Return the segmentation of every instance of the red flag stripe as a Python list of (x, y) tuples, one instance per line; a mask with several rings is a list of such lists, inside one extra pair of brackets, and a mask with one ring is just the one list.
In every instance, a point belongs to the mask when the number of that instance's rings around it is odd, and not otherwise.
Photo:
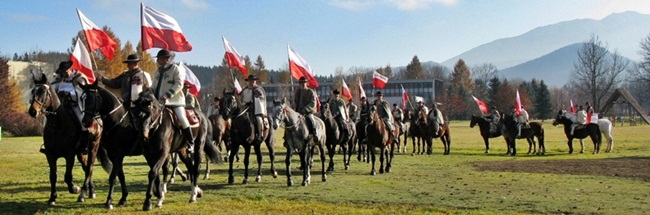
[(345, 81), (346, 80), (342, 80), (342, 95), (348, 98), (348, 99), (352, 99), (353, 97), (351, 92)]
[(317, 81), (314, 77), (314, 73), (310, 65), (298, 54), (292, 50), (290, 46), (286, 46), (288, 47), (289, 63), (289, 67), (290, 73), (294, 78), (299, 79), (302, 77), (306, 77), (308, 80), (308, 87), (315, 88), (319, 87), (319, 83)]
[(373, 86), (376, 88), (383, 89), (385, 86), (388, 80), (388, 78), (387, 77), (380, 74), (376, 71), (374, 71), (373, 74)]
[(114, 56), (114, 51), (117, 45), (115, 41), (111, 38), (102, 30), (85, 16), (78, 8), (77, 12), (82, 25), (82, 28), (88, 44), (90, 51), (93, 51), (99, 48), (103, 55), (110, 60), (112, 60)]
[(225, 37), (222, 36), (222, 40), (224, 44), (225, 52), (225, 56), (227, 63), (230, 68), (235, 67), (237, 67), (242, 73), (244, 77), (248, 77), (247, 71), (245, 66), (245, 62), (243, 58), (237, 51), (228, 41)]
[(72, 55), (70, 59), (73, 63), (72, 69), (74, 69), (80, 72), (87, 77), (90, 84), (94, 83), (95, 77), (92, 68), (92, 64), (90, 56), (85, 46), (81, 43), (80, 39), (77, 39)]
[(143, 50), (145, 50), (156, 47), (179, 52), (187, 52), (192, 50), (192, 47), (183, 34), (181, 29), (177, 21), (173, 17), (141, 4), (142, 26), (142, 44)]

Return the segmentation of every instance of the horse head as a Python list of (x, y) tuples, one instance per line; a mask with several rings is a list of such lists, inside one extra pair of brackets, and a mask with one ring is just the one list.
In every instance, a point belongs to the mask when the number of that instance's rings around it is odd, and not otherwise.
[(149, 131), (159, 125), (160, 120), (157, 120), (163, 115), (164, 105), (157, 100), (152, 90), (150, 88), (144, 90), (139, 94), (139, 98), (133, 103), (134, 105), (131, 109), (132, 114), (136, 130), (142, 131), (144, 135), (145, 140), (148, 139)]
[(470, 122), (470, 128), (472, 128), (477, 124), (478, 124), (479, 119), (480, 118), (472, 114)]
[(332, 118), (331, 108), (330, 103), (330, 99), (329, 99), (324, 102), (321, 103), (320, 110), (320, 114), (322, 118), (327, 119)]
[(566, 121), (572, 122), (571, 121), (568, 116), (568, 112), (566, 110), (560, 109), (557, 114), (553, 122), (553, 126), (555, 126), (559, 124), (565, 124)]
[(99, 92), (98, 82), (97, 81), (92, 84), (82, 86), (83, 92), (81, 98), (85, 106), (84, 111), (84, 115), (82, 120), (82, 124), (84, 127), (88, 127), (91, 125), (94, 118), (100, 116), (104, 106), (104, 102), (102, 97)]
[(232, 91), (233, 92), (227, 92), (224, 88), (223, 97), (219, 100), (220, 104), (220, 108), (219, 113), (226, 119), (227, 119), (233, 114), (237, 114), (233, 111), (238, 107), (236, 95), (236, 92)]
[(60, 102), (56, 94), (50, 85), (48, 84), (47, 77), (42, 72), (40, 77), (33, 74), (34, 87), (31, 91), (32, 96), (30, 100), (30, 106), (28, 112), (30, 116), (35, 117), (43, 113), (48, 113), (48, 112), (58, 108), (60, 106)]

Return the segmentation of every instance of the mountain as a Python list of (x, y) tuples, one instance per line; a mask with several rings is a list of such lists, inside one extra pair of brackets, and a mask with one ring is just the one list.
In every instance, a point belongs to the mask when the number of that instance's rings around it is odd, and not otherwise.
[(500, 39), (481, 45), (443, 62), (442, 64), (450, 68), (461, 58), (469, 65), (477, 65), (485, 63), (490, 63), (501, 69), (515, 66), (542, 56), (569, 45), (587, 41), (592, 33), (607, 45), (608, 50), (618, 50), (621, 55), (631, 59), (638, 59), (639, 43), (650, 32), (642, 26), (650, 26), (650, 15), (633, 12), (624, 12), (610, 15), (601, 20), (585, 19), (572, 20), (536, 28), (521, 35), (513, 37)]

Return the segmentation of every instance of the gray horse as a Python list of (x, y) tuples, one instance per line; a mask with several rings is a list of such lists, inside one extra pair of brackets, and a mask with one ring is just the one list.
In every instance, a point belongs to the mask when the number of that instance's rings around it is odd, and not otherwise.
[(325, 131), (325, 127), (324, 122), (320, 119), (314, 116), (314, 125), (316, 128), (319, 141), (317, 143), (309, 138), (309, 132), (304, 117), (289, 106), (289, 102), (284, 98), (284, 102), (276, 102), (272, 109), (271, 114), (274, 129), (278, 128), (280, 124), (284, 124), (285, 129), (283, 137), (285, 141), (284, 145), (287, 149), (287, 153), (285, 161), (286, 165), (287, 185), (292, 187), (293, 183), (291, 176), (291, 158), (294, 153), (298, 153), (300, 157), (302, 170), (303, 170), (303, 179), (302, 186), (307, 186), (310, 182), (311, 178), (310, 171), (313, 161), (312, 157), (315, 149), (318, 148), (322, 166), (322, 181), (326, 181), (327, 177), (325, 169), (325, 150), (324, 152), (326, 138)]

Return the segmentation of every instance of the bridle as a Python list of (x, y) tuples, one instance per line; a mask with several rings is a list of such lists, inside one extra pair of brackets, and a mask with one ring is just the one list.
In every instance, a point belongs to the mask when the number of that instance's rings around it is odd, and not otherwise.
[[(30, 100), (31, 104), (35, 103), (39, 105), (41, 109), (37, 112), (46, 116), (49, 115), (56, 115), (56, 111), (48, 111), (46, 105), (47, 101), (50, 101), (50, 106), (52, 97), (49, 87), (49, 85), (43, 84), (36, 84), (36, 85), (32, 91), (32, 97)], [(42, 97), (42, 101), (34, 98), (36, 97), (35, 92), (39, 90), (43, 90), (44, 95)]]

